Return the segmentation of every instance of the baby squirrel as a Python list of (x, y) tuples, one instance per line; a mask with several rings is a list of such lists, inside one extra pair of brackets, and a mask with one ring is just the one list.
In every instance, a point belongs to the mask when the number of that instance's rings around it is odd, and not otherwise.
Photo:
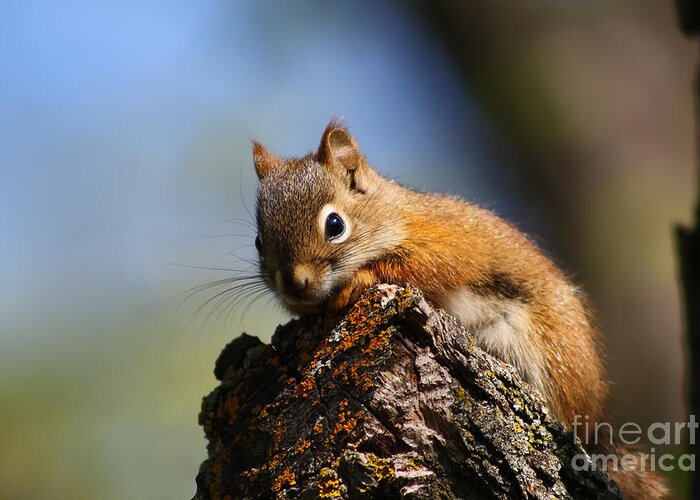
[[(281, 160), (259, 143), (253, 142), (254, 167), (260, 182), (257, 201), (257, 236), (255, 242), (259, 254), (261, 274), (270, 287), (277, 291), (285, 307), (294, 314), (337, 313), (353, 302), (367, 288), (378, 283), (411, 284), (420, 289), (429, 301), (454, 316), (474, 335), (480, 347), (517, 368), (520, 374), (544, 396), (551, 412), (570, 429), (575, 416), (590, 416), (590, 423), (601, 419), (607, 391), (597, 332), (577, 290), (558, 269), (524, 234), (491, 212), (460, 199), (444, 195), (415, 192), (381, 176), (367, 162), (354, 139), (341, 124), (332, 120), (324, 131), (318, 151), (300, 158)], [(638, 473), (612, 475), (625, 494), (635, 497), (659, 497), (665, 488), (653, 475)]]

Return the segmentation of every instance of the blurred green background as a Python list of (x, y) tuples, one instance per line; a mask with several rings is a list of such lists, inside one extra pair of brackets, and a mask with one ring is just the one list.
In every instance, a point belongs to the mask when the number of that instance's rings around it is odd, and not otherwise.
[[(282, 156), (313, 150), (328, 119), (342, 117), (373, 164), (385, 174), (413, 187), (458, 194), (485, 204), (526, 230), (588, 291), (607, 339), (612, 415), (617, 422), (685, 421), (682, 340), (671, 225), (689, 218), (694, 194), (692, 80), (697, 51), (677, 32), (670, 2), (596, 1), (383, 2), (245, 1), (64, 2), (0, 1), (0, 353), (0, 498), (113, 499), (191, 498), (198, 466), (205, 457), (205, 442), (197, 421), (200, 399), (214, 387), (213, 362), (224, 344), (243, 330), (267, 340), (285, 315), (269, 296), (221, 316), (194, 313), (206, 294), (180, 302), (177, 295), (196, 285), (245, 271), (254, 255), (252, 228), (230, 219), (250, 219), (255, 190), (249, 142), (254, 137)], [(236, 271), (203, 270), (184, 266), (221, 267)]]

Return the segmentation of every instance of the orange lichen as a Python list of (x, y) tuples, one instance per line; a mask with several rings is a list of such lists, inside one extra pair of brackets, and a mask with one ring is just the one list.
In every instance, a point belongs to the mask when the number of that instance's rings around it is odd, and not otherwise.
[(276, 405), (272, 404), (268, 404), (261, 408), (259, 415), (257, 416), (260, 418), (265, 418), (269, 416), (269, 410)]
[(404, 470), (409, 471), (417, 471), (423, 469), (423, 467), (422, 467), (415, 462), (412, 458), (410, 458), (407, 463), (407, 464), (404, 468)]
[(272, 489), (276, 493), (280, 492), (283, 488), (296, 485), (296, 475), (291, 469), (287, 468), (273, 481)]
[(405, 289), (399, 291), (396, 295), (397, 312), (402, 315), (406, 310), (410, 309), (416, 305), (415, 292), (406, 287)]
[(335, 471), (326, 467), (321, 469), (319, 475), (321, 476), (321, 480), (317, 484), (319, 492), (319, 498), (339, 498), (341, 495), (340, 482)]
[[(254, 491), (256, 482), (272, 478), (273, 493), (278, 497), (283, 496), (286, 489), (297, 485), (299, 471), (295, 466), (301, 455), (321, 442), (337, 446), (357, 429), (364, 410), (353, 407), (350, 399), (340, 400), (335, 411), (330, 406), (327, 419), (320, 419), (300, 434), (288, 428), (284, 410), (303, 400), (303, 404), (312, 411), (319, 402), (317, 397), (324, 392), (334, 393), (334, 384), (369, 391), (375, 384), (374, 379), (379, 368), (390, 352), (391, 338), (395, 334), (397, 310), (401, 311), (413, 305), (413, 299), (383, 308), (376, 307), (382, 296), (377, 291), (362, 298), (331, 334), (320, 340), (301, 336), (295, 343), (301, 363), (301, 374), (283, 379), (284, 389), (274, 401), (255, 405), (245, 417), (254, 417), (256, 421), (268, 419), (264, 426), (272, 425), (271, 440), (266, 462), (241, 474), (238, 492)], [(240, 381), (232, 390), (229, 386), (230, 395), (218, 409), (218, 416), (231, 422), (243, 415), (242, 407), (249, 408), (233, 394), (246, 394), (245, 388)], [(321, 479), (317, 484), (319, 498), (336, 498), (342, 496), (344, 488), (333, 468), (325, 467), (321, 472)], [(368, 466), (377, 480), (381, 481), (395, 474), (390, 462), (371, 455)], [(211, 471), (217, 476), (226, 473), (227, 455), (223, 454), (211, 466)], [(267, 353), (267, 366), (277, 368), (284, 363), (277, 355)], [(245, 433), (240, 433), (232, 439), (240, 438), (245, 442)], [(317, 387), (322, 382), (324, 387)]]
[(295, 454), (300, 454), (310, 447), (310, 441), (306, 440), (302, 440), (300, 445), (296, 447)]
[(376, 479), (378, 483), (387, 478), (395, 477), (395, 470), (390, 460), (385, 458), (381, 458), (372, 453), (367, 453), (366, 457), (367, 459), (367, 465), (373, 472), (375, 480)]
[(353, 416), (352, 411), (340, 411), (337, 416), (337, 421), (329, 437), (329, 441), (335, 441), (340, 433), (348, 434), (352, 432), (356, 426), (358, 422), (357, 418)]
[(295, 388), (293, 396), (296, 398), (301, 397), (307, 397), (315, 385), (315, 379), (310, 376), (301, 380)]

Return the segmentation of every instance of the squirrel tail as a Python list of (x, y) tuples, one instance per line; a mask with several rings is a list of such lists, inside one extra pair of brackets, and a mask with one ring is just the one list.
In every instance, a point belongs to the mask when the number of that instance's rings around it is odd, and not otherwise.
[[(616, 443), (610, 444), (608, 442), (594, 446), (592, 452), (606, 457), (617, 456), (616, 467), (606, 467), (606, 473), (618, 486), (624, 499), (664, 499), (671, 498), (670, 491), (663, 477), (654, 470), (650, 470), (650, 465), (639, 458), (645, 455), (642, 449), (637, 449), (620, 445)], [(630, 456), (636, 458), (628, 463), (623, 457)]]

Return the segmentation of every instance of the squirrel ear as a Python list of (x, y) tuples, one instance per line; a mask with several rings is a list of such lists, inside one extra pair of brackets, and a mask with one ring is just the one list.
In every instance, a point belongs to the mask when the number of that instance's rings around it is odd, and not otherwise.
[(331, 121), (324, 132), (317, 155), (319, 161), (324, 164), (332, 168), (337, 168), (341, 169), (341, 173), (349, 179), (351, 189), (358, 191), (363, 193), (367, 191), (367, 167), (364, 162), (364, 159), (355, 141), (345, 129), (337, 121)]
[(258, 177), (261, 180), (268, 174), (270, 170), (281, 163), (281, 161), (277, 156), (273, 155), (261, 144), (253, 140), (253, 157), (255, 169)]

